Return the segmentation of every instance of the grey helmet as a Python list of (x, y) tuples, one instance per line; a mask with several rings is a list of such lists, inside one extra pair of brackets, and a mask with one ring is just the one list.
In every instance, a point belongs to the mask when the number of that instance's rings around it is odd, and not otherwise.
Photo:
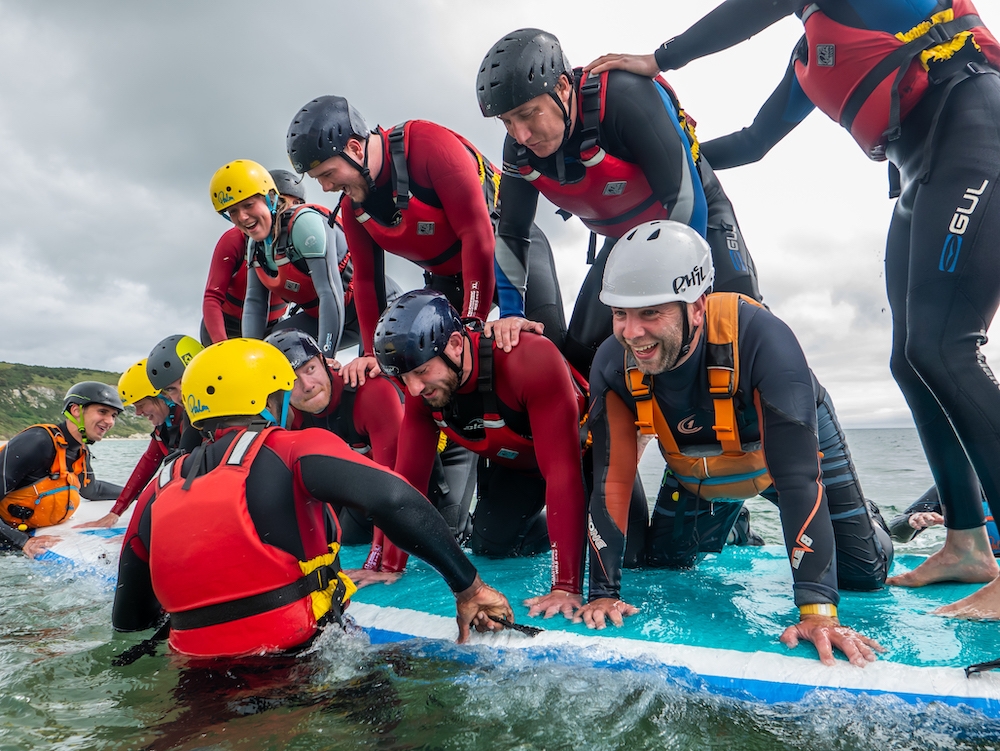
[(295, 198), (300, 200), (306, 203), (306, 194), (302, 179), (295, 174), (287, 170), (280, 169), (268, 170), (280, 195)]
[(477, 97), (484, 117), (494, 117), (509, 111), (542, 94), (554, 94), (556, 84), (564, 73), (572, 79), (572, 69), (558, 39), (550, 33), (534, 28), (527, 28), (508, 33), (495, 44), (484, 58), (477, 77)]
[(353, 137), (363, 140), (368, 138), (370, 131), (362, 115), (343, 96), (325, 95), (312, 100), (302, 107), (292, 120), (287, 133), (286, 146), (288, 155), (294, 170), (301, 174), (309, 171), (328, 159), (343, 152), (349, 139)]
[(70, 406), (75, 404), (84, 407), (90, 404), (101, 404), (122, 412), (124, 406), (115, 387), (101, 382), (93, 381), (84, 381), (74, 385), (69, 389), (64, 398), (63, 407), (64, 412), (68, 412)]

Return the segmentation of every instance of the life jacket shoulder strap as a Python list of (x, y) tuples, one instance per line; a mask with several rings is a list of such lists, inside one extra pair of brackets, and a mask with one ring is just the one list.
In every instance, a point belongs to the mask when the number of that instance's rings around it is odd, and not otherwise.
[(408, 169), (406, 161), (407, 131), (408, 123), (404, 122), (390, 129), (387, 134), (388, 148), (392, 173), (392, 189), (395, 195), (394, 202), (396, 210), (407, 209), (410, 196), (410, 190)]
[(493, 349), (494, 339), (480, 335), (478, 345), (478, 364), (477, 391), (481, 395), (484, 412), (484, 419), (496, 419), (499, 415), (494, 386), (494, 354)]
[(608, 71), (596, 76), (590, 76), (581, 69), (576, 69), (573, 74), (580, 81), (579, 90), (579, 112), (582, 129), (582, 140), (580, 148), (581, 154), (597, 145), (601, 120), (603, 119)]

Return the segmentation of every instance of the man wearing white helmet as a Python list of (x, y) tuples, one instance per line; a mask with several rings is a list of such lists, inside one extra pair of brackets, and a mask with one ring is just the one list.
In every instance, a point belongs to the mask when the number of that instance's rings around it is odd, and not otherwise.
[(631, 485), (637, 469), (637, 432), (656, 434), (668, 464), (649, 530), (647, 556), (651, 567), (687, 568), (706, 552), (720, 552), (746, 498), (761, 494), (777, 503), (793, 576), (793, 589), (801, 620), (780, 636), (791, 647), (801, 638), (814, 643), (824, 664), (834, 662), (832, 647), (837, 647), (857, 666), (873, 660), (880, 645), (838, 622), (839, 588), (875, 590), (883, 585), (891, 558), (891, 541), (862, 495), (843, 436), (821, 387), (816, 383), (794, 334), (783, 322), (753, 300), (733, 293), (710, 294), (714, 273), (710, 248), (703, 238), (686, 225), (662, 219), (640, 225), (616, 243), (604, 273), (600, 300), (612, 309), (615, 334), (600, 346), (591, 371), (590, 426), (593, 436), (595, 486), (590, 507), (589, 529), (591, 554), (589, 603), (576, 615), (591, 627), (602, 628), (608, 618), (618, 625), (637, 609), (620, 600), (622, 553)]

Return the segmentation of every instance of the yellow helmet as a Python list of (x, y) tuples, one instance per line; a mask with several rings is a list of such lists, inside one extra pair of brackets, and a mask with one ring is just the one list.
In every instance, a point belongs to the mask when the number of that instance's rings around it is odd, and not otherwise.
[(123, 406), (130, 406), (144, 398), (160, 395), (160, 390), (154, 387), (150, 381), (146, 371), (147, 359), (142, 359), (128, 368), (119, 379), (117, 387)]
[(290, 392), (296, 377), (287, 358), (274, 346), (261, 340), (238, 338), (213, 344), (197, 354), (184, 371), (181, 387), (186, 411), (193, 426), (209, 418), (264, 415), (269, 419), (278, 422), (267, 410), (267, 398), (271, 393), (281, 390)]
[(239, 202), (254, 195), (268, 196), (271, 191), (278, 192), (273, 178), (263, 166), (250, 160), (235, 160), (218, 169), (210, 181), (210, 194), (214, 209), (218, 212), (225, 212), (228, 206)]

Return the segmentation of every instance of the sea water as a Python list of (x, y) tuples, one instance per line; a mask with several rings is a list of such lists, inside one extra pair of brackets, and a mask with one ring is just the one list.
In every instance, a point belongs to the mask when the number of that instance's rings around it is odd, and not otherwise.
[[(219, 662), (193, 662), (160, 650), (126, 667), (112, 667), (113, 658), (144, 635), (115, 635), (110, 628), (112, 586), (13, 554), (0, 558), (0, 749), (237, 749), (679, 749), (893, 749), (1000, 748), (1000, 729), (972, 712), (931, 706), (914, 707), (888, 697), (860, 699), (828, 692), (795, 704), (768, 706), (720, 697), (668, 682), (647, 671), (594, 669), (557, 661), (542, 664), (517, 653), (416, 642), (374, 647), (361, 636), (327, 630), (306, 656)], [(913, 430), (859, 430), (846, 432), (868, 497), (878, 502), (887, 518), (905, 507), (932, 483)], [(101, 478), (123, 483), (147, 443), (143, 441), (107, 441), (95, 447), (95, 468)], [(753, 527), (770, 543), (781, 542), (777, 513), (764, 501), (751, 501)], [(642, 472), (650, 499), (654, 498), (663, 464), (652, 449), (643, 457)], [(899, 551), (927, 553), (941, 543), (943, 533), (932, 529)], [(538, 560), (543, 579), (548, 561)]]

